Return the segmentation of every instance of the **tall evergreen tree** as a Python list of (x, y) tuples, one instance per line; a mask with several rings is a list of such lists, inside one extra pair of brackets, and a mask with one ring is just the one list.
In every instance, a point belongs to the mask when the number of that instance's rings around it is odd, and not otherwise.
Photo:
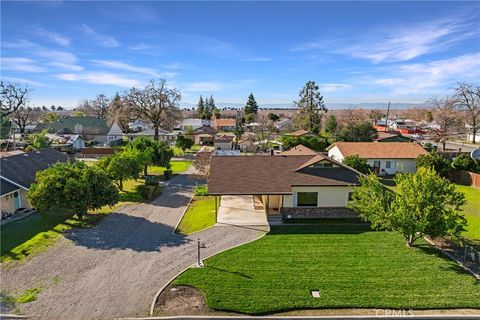
[(253, 93), (251, 93), (248, 98), (247, 102), (244, 108), (245, 115), (252, 114), (256, 114), (258, 111), (258, 105), (253, 95)]
[(318, 133), (320, 130), (322, 114), (327, 111), (323, 98), (319, 90), (319, 86), (313, 81), (308, 81), (299, 93), (300, 100), (294, 102), (298, 109), (296, 115), (295, 119), (296, 125), (300, 128), (307, 130), (313, 133)]
[(204, 101), (202, 96), (200, 94), (200, 98), (199, 101), (197, 105), (197, 114), (199, 118), (204, 119), (206, 118), (205, 110), (205, 106)]

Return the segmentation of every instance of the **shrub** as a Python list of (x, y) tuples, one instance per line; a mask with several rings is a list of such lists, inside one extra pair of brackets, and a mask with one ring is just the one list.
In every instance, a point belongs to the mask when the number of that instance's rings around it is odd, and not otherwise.
[(204, 196), (208, 195), (208, 189), (207, 185), (203, 184), (201, 185), (197, 185), (195, 188), (195, 195), (198, 196)]
[(450, 177), (452, 168), (451, 165), (451, 161), (445, 158), (435, 151), (428, 154), (421, 155), (416, 159), (416, 163), (417, 167), (433, 168), (440, 176), (446, 178)]
[(138, 193), (145, 199), (147, 200), (151, 198), (155, 191), (157, 187), (156, 186), (148, 185), (139, 185), (137, 188)]
[(173, 175), (173, 171), (171, 169), (168, 169), (164, 170), (164, 177), (166, 180), (170, 179)]

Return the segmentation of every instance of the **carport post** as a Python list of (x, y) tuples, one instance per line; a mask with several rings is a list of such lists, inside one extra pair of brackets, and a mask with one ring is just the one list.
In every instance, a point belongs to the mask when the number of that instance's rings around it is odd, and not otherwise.
[(214, 196), (215, 202), (215, 221), (217, 224), (218, 220), (217, 222), (218, 208), (217, 201), (217, 197), (216, 195)]

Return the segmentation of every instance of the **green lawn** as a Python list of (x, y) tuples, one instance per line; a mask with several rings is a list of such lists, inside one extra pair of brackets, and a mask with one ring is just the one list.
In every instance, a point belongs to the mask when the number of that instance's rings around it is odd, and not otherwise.
[[(213, 226), (215, 223), (215, 202), (214, 197), (210, 196), (195, 196), (184, 215), (177, 228), (176, 232), (183, 234), (190, 234), (204, 229)], [(218, 200), (217, 207), (221, 204)]]
[[(198, 152), (203, 146), (198, 145), (194, 145), (191, 149), (186, 150), (186, 153)], [(182, 156), (184, 155), (183, 151), (179, 148), (175, 146), (172, 148), (174, 152), (174, 156)]]
[(469, 186), (457, 185), (456, 184), (457, 190), (464, 192), (467, 203), (464, 208), (464, 212), (468, 222), (467, 230), (465, 234), (466, 237), (480, 242), (480, 190)]
[[(425, 244), (407, 249), (401, 236), (397, 233), (372, 231), (366, 226), (323, 226), (283, 226), (273, 227), (270, 233), (261, 239), (219, 254), (206, 260), (206, 267), (189, 269), (178, 277), (172, 284), (198, 287), (205, 293), (208, 304), (212, 309), (254, 314), (305, 308), (480, 308), (480, 283), (455, 263), (445, 258), (436, 250)], [(321, 297), (316, 299), (311, 296), (310, 290), (320, 290)]]
[[(1, 247), (0, 262), (16, 261), (20, 261), (31, 255), (44, 251), (51, 245), (65, 232), (75, 227), (89, 227), (95, 225), (103, 216), (112, 212), (118, 207), (126, 204), (145, 201), (138, 191), (138, 187), (145, 184), (142, 179), (135, 180), (131, 179), (124, 182), (124, 191), (120, 191), (120, 202), (114, 207), (105, 206), (98, 210), (87, 215), (81, 220), (71, 214), (59, 209), (31, 215), (21, 220), (11, 222), (1, 227)], [(163, 188), (158, 188), (156, 193), (151, 197), (154, 198), (161, 194)]]
[[(191, 163), (191, 161), (171, 161), (170, 164), (174, 175), (179, 174), (186, 170), (190, 167)], [(154, 174), (161, 175), (166, 169), (165, 167), (155, 166), (149, 166), (148, 169), (148, 174)]]

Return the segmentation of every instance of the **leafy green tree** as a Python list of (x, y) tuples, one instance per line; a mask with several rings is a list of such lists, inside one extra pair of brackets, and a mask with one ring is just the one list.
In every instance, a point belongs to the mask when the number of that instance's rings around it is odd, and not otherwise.
[(480, 160), (473, 160), (469, 154), (463, 154), (456, 157), (451, 164), (452, 168), (456, 170), (463, 170), (478, 173), (480, 173)]
[(254, 114), (252, 113), (248, 114), (246, 114), (245, 117), (245, 122), (248, 124), (253, 122), (254, 118)]
[(206, 115), (205, 104), (202, 96), (200, 95), (199, 101), (197, 105), (197, 116), (201, 119), (206, 119)]
[(273, 122), (275, 122), (279, 120), (281, 118), (276, 114), (271, 112), (269, 113), (268, 114), (268, 119)]
[(280, 139), (283, 145), (284, 149), (290, 149), (298, 145), (303, 145), (313, 150), (318, 151), (324, 151), (329, 144), (328, 141), (325, 137), (320, 136), (308, 137), (295, 137), (287, 135), (283, 135)]
[(185, 126), (183, 131), (184, 135), (188, 137), (189, 136), (193, 136), (194, 134), (194, 130), (192, 126)]
[(254, 97), (253, 93), (251, 93), (248, 98), (247, 102), (244, 108), (244, 111), (245, 115), (253, 114), (257, 114), (258, 110), (258, 105)]
[(241, 117), (237, 114), (235, 125), (234, 129), (232, 130), (235, 136), (235, 148), (239, 147), (238, 146), (238, 143), (245, 131), (244, 129), (244, 125)]
[(381, 184), (376, 176), (372, 174), (364, 178), (360, 178), (361, 186), (354, 189), (352, 200), (347, 206), (354, 210), (364, 219), (371, 222), (374, 228), (396, 231), (401, 233), (409, 247), (413, 245), (416, 240), (424, 236), (435, 238), (440, 237), (450, 237), (454, 239), (459, 238), (466, 225), (466, 220), (462, 213), (462, 206), (466, 203), (463, 193), (456, 191), (455, 185), (437, 175), (435, 171), (429, 168), (420, 167), (415, 174), (398, 174), (395, 178), (398, 192), (394, 193), (388, 190)]
[(86, 116), (85, 112), (81, 111), (75, 111), (73, 114), (74, 117), (86, 117)]
[(138, 137), (129, 143), (125, 148), (124, 152), (132, 152), (136, 154), (138, 160), (144, 167), (144, 175), (148, 175), (148, 165), (155, 165), (165, 167), (168, 169), (170, 168), (170, 161), (174, 154), (173, 150), (169, 146), (167, 143), (153, 140), (147, 137)]
[(117, 185), (120, 190), (123, 190), (123, 183), (125, 180), (133, 178), (134, 179), (138, 178), (139, 173), (142, 169), (142, 165), (138, 160), (138, 156), (132, 152), (123, 152), (110, 156), (104, 157), (99, 160), (96, 165), (100, 168), (104, 170), (109, 176)]
[(361, 121), (357, 122), (353, 122), (348, 124), (344, 127), (340, 129), (337, 133), (336, 137), (337, 141), (354, 142), (370, 142), (374, 140), (378, 135), (376, 130), (369, 121)]
[(308, 81), (299, 93), (300, 100), (294, 102), (294, 103), (298, 109), (296, 113), (294, 121), (297, 127), (317, 134), (320, 131), (322, 114), (327, 111), (327, 109), (323, 100), (323, 96), (320, 94), (319, 87), (314, 81)]
[(212, 116), (217, 108), (216, 108), (214, 99), (212, 95), (209, 95), (211, 96), (207, 99), (205, 99), (204, 116), (203, 118), (206, 119), (211, 119), (212, 117)]
[(420, 155), (416, 160), (416, 165), (419, 169), (419, 167), (431, 168), (435, 170), (441, 177), (447, 178), (451, 176), (451, 169), (452, 171), (451, 161), (447, 159), (435, 151), (424, 155)]
[(371, 172), (371, 168), (369, 164), (368, 166), (367, 160), (357, 155), (351, 155), (349, 156), (348, 156), (343, 159), (343, 163), (348, 166), (362, 173), (367, 174)]
[(82, 217), (89, 210), (93, 210), (98, 209), (106, 205), (113, 206), (119, 201), (119, 195), (118, 190), (106, 172), (97, 167), (90, 167), (80, 161), (75, 162), (58, 163), (45, 170), (37, 172), (36, 177), (36, 182), (31, 185), (28, 193), (28, 197), (33, 206), (41, 211), (47, 210), (53, 208), (63, 208)]
[(60, 116), (56, 113), (52, 112), (47, 112), (43, 118), (43, 121), (46, 123), (51, 123), (55, 122), (60, 119)]
[(325, 125), (325, 131), (332, 134), (336, 132), (338, 125), (336, 117), (332, 114), (330, 114), (327, 118)]
[(27, 141), (29, 141), (30, 146), (35, 150), (39, 150), (47, 148), (49, 146), (50, 142), (46, 135), (49, 133), (46, 129), (38, 133), (32, 134), (31, 134), (27, 137)]
[(189, 149), (194, 145), (194, 141), (190, 138), (186, 137), (182, 135), (178, 135), (176, 141), (176, 147), (180, 148), (184, 154), (185, 152), (185, 150)]

